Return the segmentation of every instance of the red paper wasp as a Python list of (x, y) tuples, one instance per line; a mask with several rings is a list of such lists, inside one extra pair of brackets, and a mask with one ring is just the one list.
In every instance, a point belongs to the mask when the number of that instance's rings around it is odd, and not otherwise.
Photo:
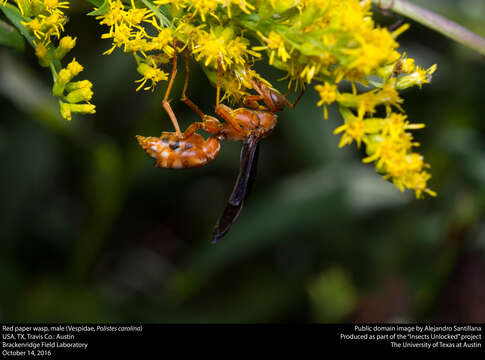
[[(217, 96), (215, 112), (226, 122), (220, 122), (217, 118), (205, 114), (186, 96), (189, 74), (188, 56), (185, 52), (186, 77), (181, 99), (185, 103), (201, 117), (202, 121), (191, 124), (182, 134), (176, 118), (169, 103), (168, 98), (177, 70), (177, 56), (174, 57), (171, 77), (162, 104), (171, 119), (176, 131), (172, 132), (163, 132), (160, 137), (149, 137), (137, 136), (138, 141), (147, 154), (157, 160), (155, 166), (175, 169), (200, 167), (214, 160), (220, 152), (220, 140), (227, 139), (243, 142), (240, 161), (240, 170), (232, 193), (225, 208), (214, 229), (213, 236), (213, 243), (225, 236), (238, 216), (245, 200), (255, 179), (259, 145), (259, 141), (270, 134), (277, 122), (276, 112), (283, 110), (287, 106), (293, 108), (302, 96), (303, 90), (293, 105), (285, 96), (258, 80), (251, 79), (252, 88), (259, 94), (246, 96), (243, 101), (245, 107), (233, 109), (219, 102), (222, 73), (222, 68), (219, 63), (217, 87)], [(206, 141), (195, 132), (200, 129), (213, 134)], [(265, 106), (260, 105), (259, 101), (263, 102)]]

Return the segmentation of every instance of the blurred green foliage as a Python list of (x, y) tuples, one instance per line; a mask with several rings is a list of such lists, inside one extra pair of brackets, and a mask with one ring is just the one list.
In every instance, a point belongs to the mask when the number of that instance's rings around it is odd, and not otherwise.
[[(240, 144), (225, 142), (219, 159), (205, 168), (183, 171), (156, 169), (137, 144), (134, 135), (155, 135), (172, 127), (160, 104), (164, 89), (151, 93), (135, 92), (137, 75), (132, 59), (122, 54), (108, 57), (100, 56), (109, 44), (99, 39), (102, 31), (93, 18), (84, 16), (91, 8), (76, 1), (67, 29), (79, 42), (72, 55), (86, 65), (84, 75), (94, 83), (96, 115), (67, 122), (60, 119), (54, 98), (49, 93), (49, 74), (38, 66), (29, 48), (23, 54), (0, 47), (0, 240), (0, 321), (234, 322), (461, 321), (485, 321), (485, 291), (482, 285), (485, 274), (485, 134), (483, 85), (485, 81), (485, 60), (463, 47), (414, 24), (401, 38), (401, 47), (422, 66), (439, 65), (431, 85), (404, 93), (405, 107), (411, 121), (428, 124), (416, 136), (434, 177), (430, 184), (439, 197), (416, 201), (411, 193), (400, 193), (395, 187), (381, 180), (370, 165), (361, 164), (359, 149), (337, 149), (338, 138), (331, 133), (340, 123), (336, 109), (331, 109), (329, 120), (325, 122), (314, 91), (308, 91), (296, 109), (282, 112), (275, 132), (262, 143), (257, 181), (252, 194), (230, 234), (218, 244), (210, 244), (211, 231), (231, 191), (239, 166)], [(482, 0), (420, 2), (485, 36), (485, 21), (476, 15), (484, 10)], [(189, 94), (208, 113), (213, 112), (215, 92), (194, 63)], [(174, 107), (184, 128), (198, 117), (175, 100)], [(259, 70), (275, 82), (282, 75), (260, 65)], [(183, 77), (178, 77), (172, 98), (181, 92)], [(381, 14), (377, 18), (386, 25), (398, 20)]]

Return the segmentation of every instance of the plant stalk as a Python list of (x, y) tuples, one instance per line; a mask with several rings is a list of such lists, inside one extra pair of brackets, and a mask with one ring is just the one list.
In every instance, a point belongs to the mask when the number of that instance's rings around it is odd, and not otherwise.
[(405, 0), (372, 0), (376, 5), (402, 15), (411, 19), (444, 35), (472, 49), (485, 56), (485, 39), (475, 33), (452, 21), (431, 11)]

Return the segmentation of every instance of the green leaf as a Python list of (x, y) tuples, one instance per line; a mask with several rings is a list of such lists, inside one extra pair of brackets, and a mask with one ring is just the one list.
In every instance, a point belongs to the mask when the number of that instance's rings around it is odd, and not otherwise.
[(171, 20), (172, 20), (172, 16), (170, 12), (166, 7), (165, 5), (161, 5), (159, 8), (159, 11), (167, 18)]
[(11, 47), (19, 51), (23, 51), (25, 47), (24, 39), (17, 30), (8, 24), (0, 20), (0, 44), (6, 46)]
[(89, 16), (98, 16), (106, 14), (110, 9), (110, 6), (108, 0), (104, 0), (105, 1), (101, 4), (102, 0), (88, 0), (96, 6), (98, 6), (99, 7), (95, 10), (87, 14)]
[(107, 1), (101, 0), (86, 0), (95, 6), (98, 7), (102, 6), (104, 2), (108, 2)]
[(26, 27), (21, 23), (25, 20), (17, 8), (10, 4), (5, 5), (0, 7), (2, 11), (11, 23), (19, 30), (21, 35), (25, 37), (31, 46), (34, 47), (34, 39)]

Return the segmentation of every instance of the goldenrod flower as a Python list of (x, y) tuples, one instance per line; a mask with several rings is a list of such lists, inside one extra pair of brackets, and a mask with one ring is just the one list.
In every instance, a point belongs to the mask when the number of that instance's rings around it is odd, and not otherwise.
[[(71, 93), (71, 89), (66, 96), (65, 91), (68, 86), (69, 87), (71, 80), (81, 72), (83, 68), (77, 61), (73, 60), (66, 68), (62, 68), (61, 61), (76, 45), (76, 39), (69, 36), (60, 37), (64, 30), (64, 26), (67, 22), (67, 18), (64, 14), (64, 10), (69, 8), (69, 1), (53, 0), (12, 0), (18, 8), (24, 19), (21, 23), (30, 33), (34, 37), (33, 46), (37, 57), (41, 66), (49, 68), (53, 75), (54, 81), (52, 93), (59, 98), (59, 103), (61, 116), (70, 121), (72, 112), (90, 113), (94, 113), (95, 106), (91, 104), (73, 104), (85, 101), (90, 101), (92, 97), (92, 92), (91, 87), (85, 87), (81, 90), (80, 88)], [(0, 5), (7, 5), (7, 0), (0, 0)], [(73, 110), (72, 105), (78, 105)]]
[(331, 104), (336, 100), (337, 96), (337, 86), (335, 85), (330, 84), (326, 82), (324, 85), (316, 85), (315, 88), (319, 93), (321, 99), (317, 104), (317, 106), (322, 106), (323, 104), (324, 112), (324, 119), (328, 119), (327, 105)]
[(63, 13), (61, 9), (65, 9), (69, 8), (69, 3), (68, 1), (50, 0), (44, 0), (44, 6), (46, 11), (52, 14), (55, 13), (62, 15)]
[(126, 12), (124, 10), (124, 6), (121, 0), (108, 0), (109, 8), (108, 12), (100, 16), (96, 17), (96, 19), (102, 19), (99, 24), (110, 26), (110, 35), (115, 26), (122, 23), (124, 20)]
[(38, 58), (41, 65), (47, 67), (49, 63), (48, 58), (48, 48), (45, 44), (40, 42), (40, 43), (35, 44), (35, 54)]
[(334, 134), (338, 134), (343, 132), (339, 145), (341, 147), (350, 144), (355, 140), (359, 148), (362, 142), (367, 140), (366, 135), (376, 132), (375, 125), (375, 121), (364, 120), (360, 117), (354, 116), (351, 111), (346, 110), (342, 109), (341, 112), (345, 120), (345, 124), (341, 126), (334, 130)]
[(22, 24), (28, 28), (33, 34), (36, 38), (41, 39), (45, 34), (46, 33), (42, 32), (43, 23), (37, 18), (34, 19), (28, 22), (22, 22)]
[(168, 80), (168, 74), (160, 69), (153, 65), (151, 66), (145, 63), (141, 63), (137, 69), (140, 74), (143, 75), (143, 78), (136, 81), (137, 82), (141, 82), (140, 86), (137, 89), (137, 91), (144, 87), (145, 84), (149, 81), (151, 82), (150, 86), (143, 88), (146, 90), (152, 89), (153, 90), (157, 83), (164, 80)]
[(267, 46), (259, 46), (252, 48), (257, 51), (268, 49), (270, 50), (269, 64), (272, 65), (274, 62), (274, 58), (276, 54), (280, 58), (283, 63), (287, 62), (291, 55), (287, 52), (285, 42), (282, 36), (272, 30), (267, 37), (259, 31), (258, 33), (259, 37), (267, 43)]
[(252, 13), (250, 12), (256, 8), (252, 5), (252, 4), (245, 0), (222, 0), (221, 2), (223, 6), (227, 8), (227, 13), (229, 18), (233, 17), (232, 16), (231, 9), (231, 5), (237, 5), (244, 13), (248, 14)]
[(398, 79), (396, 83), (396, 87), (401, 90), (417, 85), (421, 88), (422, 84), (430, 83), (432, 74), (436, 71), (437, 65), (435, 64), (426, 70), (417, 66), (416, 66), (414, 71), (411, 73)]
[(200, 15), (201, 18), (204, 23), (206, 20), (206, 16), (209, 15), (216, 17), (215, 12), (214, 12), (217, 6), (218, 6), (218, 2), (217, 1), (209, 0), (193, 0), (187, 3), (189, 3), (188, 9), (189, 11), (193, 10), (193, 15)]

